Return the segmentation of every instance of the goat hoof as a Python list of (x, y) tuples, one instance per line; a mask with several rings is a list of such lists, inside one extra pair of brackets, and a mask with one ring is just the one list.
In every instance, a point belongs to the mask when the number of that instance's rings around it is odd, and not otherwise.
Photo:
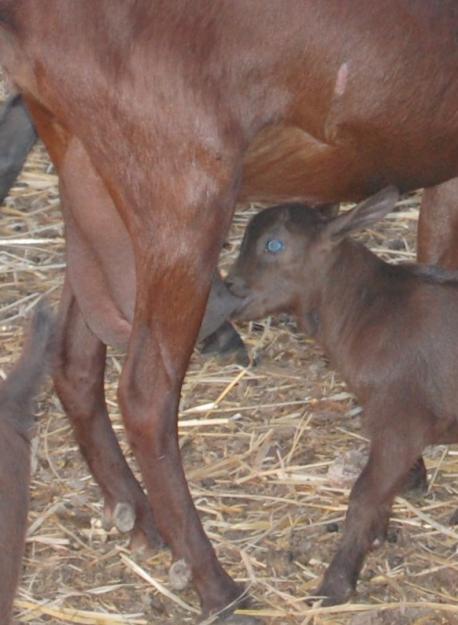
[(136, 516), (135, 511), (132, 505), (126, 502), (118, 502), (114, 508), (113, 517), (114, 523), (119, 532), (124, 533), (129, 532), (133, 530), (135, 526)]
[(322, 604), (323, 607), (338, 605), (346, 602), (350, 598), (354, 591), (353, 585), (343, 577), (339, 577), (336, 579), (331, 579), (325, 580), (315, 594), (317, 596), (323, 597)]
[(173, 589), (179, 591), (184, 590), (189, 584), (192, 578), (192, 573), (191, 569), (187, 563), (184, 559), (179, 559), (172, 563), (168, 574), (170, 583)]
[(136, 517), (134, 508), (129, 502), (118, 502), (115, 504), (109, 500), (105, 499), (105, 503), (103, 513), (102, 525), (107, 531), (115, 527), (122, 533), (131, 532), (135, 525)]
[(156, 550), (161, 549), (164, 545), (156, 528), (148, 501), (145, 497), (144, 501), (140, 501), (135, 508), (133, 504), (126, 502), (118, 502), (115, 504), (106, 499), (105, 501), (102, 524), (105, 530), (109, 530), (114, 526), (122, 533), (131, 532), (131, 539), (129, 545), (132, 551), (138, 551), (146, 549), (151, 550)]

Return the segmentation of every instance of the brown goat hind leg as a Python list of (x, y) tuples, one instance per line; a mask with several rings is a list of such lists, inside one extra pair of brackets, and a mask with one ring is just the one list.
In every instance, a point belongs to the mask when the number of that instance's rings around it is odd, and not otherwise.
[(324, 605), (332, 605), (346, 601), (355, 589), (358, 577), (366, 556), (376, 539), (385, 534), (394, 497), (400, 492), (415, 461), (424, 446), (420, 431), (410, 439), (390, 421), (382, 432), (372, 440), (370, 456), (368, 462), (356, 482), (351, 492), (349, 506), (346, 517), (344, 533), (337, 551), (328, 568), (317, 594), (326, 597)]
[(56, 391), (72, 424), (79, 447), (95, 479), (102, 491), (105, 502), (105, 513), (120, 531), (132, 531), (132, 543), (138, 545), (147, 544), (154, 547), (161, 543), (155, 527), (149, 502), (141, 487), (132, 473), (122, 453), (110, 422), (104, 396), (104, 375), (106, 355), (106, 347), (89, 329), (85, 323), (67, 279), (61, 301), (56, 346), (56, 364), (53, 377)]
[[(73, 426), (78, 443), (91, 471), (105, 498), (106, 511), (121, 531), (132, 530), (132, 544), (157, 546), (161, 542), (155, 527), (149, 502), (126, 462), (113, 431), (106, 407), (103, 388), (106, 348), (86, 325), (69, 283), (68, 275), (61, 302), (56, 350), (57, 354), (54, 381), (56, 390)], [(68, 193), (68, 182), (73, 180), (77, 175), (81, 176), (79, 186), (85, 190), (90, 187), (87, 204), (93, 198), (98, 199), (101, 185), (94, 186), (93, 168), (81, 169), (84, 164), (74, 158), (75, 137), (60, 124), (53, 115), (32, 98), (26, 98), (28, 109), (59, 173), (62, 199), (69, 205), (73, 205), (73, 196)]]
[[(454, 178), (444, 183), (424, 190), (418, 224), (417, 261), (421, 263), (439, 265), (447, 269), (458, 270), (458, 178)], [(427, 482), (426, 469), (422, 458), (419, 458), (412, 468), (405, 486), (405, 491), (423, 492), (427, 491)]]
[[(444, 183), (424, 190), (418, 224), (417, 260), (421, 263), (428, 264), (435, 264), (450, 270), (458, 270), (458, 178), (454, 178)], [(426, 470), (422, 459), (423, 468), (418, 465), (417, 483), (421, 491), (426, 491), (427, 485)], [(411, 481), (412, 487), (407, 486), (407, 490), (420, 490)], [(423, 471), (424, 479), (420, 478)]]

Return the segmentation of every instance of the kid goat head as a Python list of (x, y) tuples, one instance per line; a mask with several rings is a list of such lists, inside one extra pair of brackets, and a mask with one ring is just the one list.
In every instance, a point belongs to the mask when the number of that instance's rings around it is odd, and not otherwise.
[(245, 233), (238, 258), (227, 278), (227, 284), (234, 295), (243, 299), (235, 315), (238, 320), (250, 320), (281, 312), (293, 313), (301, 323), (307, 320), (307, 316), (318, 307), (325, 283), (328, 268), (339, 260), (340, 244), (349, 234), (365, 228), (381, 219), (393, 209), (399, 196), (396, 187), (387, 187), (347, 212), (336, 216), (336, 206), (314, 208), (297, 203), (285, 204), (271, 207), (257, 214), (250, 222)]

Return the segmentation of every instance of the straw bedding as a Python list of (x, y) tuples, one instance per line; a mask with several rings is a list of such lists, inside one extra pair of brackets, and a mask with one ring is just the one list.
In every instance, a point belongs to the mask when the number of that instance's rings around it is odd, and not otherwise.
[[(331, 557), (342, 526), (350, 485), (367, 449), (358, 405), (314, 342), (297, 332), (293, 322), (285, 317), (239, 326), (256, 366), (246, 368), (195, 352), (183, 388), (180, 416), (181, 449), (193, 496), (207, 532), (225, 568), (248, 587), (254, 601), (250, 611), (277, 625), (425, 625), (458, 623), (458, 561), (457, 550), (458, 526), (449, 523), (458, 505), (458, 448), (434, 447), (425, 453), (431, 488), (425, 496), (396, 499), (388, 542), (369, 556), (352, 603), (327, 609), (308, 601)], [(44, 624), (182, 624), (196, 622), (197, 600), (192, 590), (174, 591), (168, 580), (169, 553), (130, 552), (127, 537), (102, 526), (102, 499), (81, 457), (60, 404), (48, 386), (37, 402), (37, 427), (33, 445), (33, 472), (27, 545), (23, 574), (15, 605), (17, 623)], [(21, 350), (23, 321), (43, 294), (57, 303), (65, 266), (63, 228), (59, 210), (57, 179), (42, 146), (35, 147), (20, 178), (0, 212), (0, 374), (5, 374)], [(406, 198), (385, 222), (362, 236), (368, 245), (392, 262), (415, 259), (415, 235), (419, 194)], [(130, 460), (116, 401), (116, 381), (124, 355), (110, 350), (107, 378), (107, 395), (114, 427)], [(232, 262), (248, 219), (259, 207), (240, 207), (220, 259), (223, 270)]]

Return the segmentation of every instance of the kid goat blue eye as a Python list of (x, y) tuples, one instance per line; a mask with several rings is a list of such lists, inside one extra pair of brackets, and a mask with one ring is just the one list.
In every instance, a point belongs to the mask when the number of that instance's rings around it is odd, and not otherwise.
[(266, 242), (265, 246), (265, 250), (271, 253), (277, 253), (283, 250), (285, 246), (283, 241), (278, 239), (271, 239)]

